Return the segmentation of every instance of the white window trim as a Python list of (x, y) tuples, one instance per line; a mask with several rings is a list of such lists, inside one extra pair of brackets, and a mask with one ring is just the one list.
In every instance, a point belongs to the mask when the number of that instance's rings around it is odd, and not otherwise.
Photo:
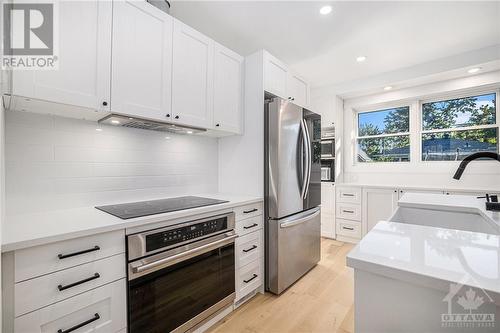
[[(428, 161), (422, 160), (422, 134), (426, 133), (468, 130), (490, 128), (498, 128), (499, 137), (498, 144), (498, 149), (500, 153), (500, 87), (498, 83), (487, 87), (477, 87), (434, 93), (432, 95), (422, 96), (412, 98), (373, 104), (360, 107), (351, 107), (353, 115), (352, 120), (352, 127), (353, 131), (351, 153), (352, 151), (352, 165), (356, 167), (369, 168), (378, 168), (390, 165), (421, 165), (421, 166), (430, 164), (437, 165), (455, 165), (460, 163), (460, 161)], [(358, 139), (369, 138), (374, 138), (378, 136), (358, 136), (358, 114), (400, 107), (409, 105), (410, 109), (410, 132), (395, 133), (379, 135), (382, 137), (387, 136), (410, 135), (410, 162), (358, 162), (358, 147), (357, 143)], [(454, 128), (441, 130), (422, 130), (422, 104), (426, 103), (465, 97), (482, 95), (495, 92), (497, 101), (496, 110), (496, 124)], [(475, 161), (485, 164), (492, 164), (492, 161), (485, 160)]]
[[(418, 137), (416, 142), (418, 142), (417, 151), (418, 149), (416, 162), (424, 164), (449, 163), (459, 163), (462, 161), (452, 161), (448, 160), (436, 161), (427, 161), (422, 159), (422, 134), (469, 130), (491, 128), (497, 128), (498, 134), (497, 145), (497, 149), (500, 153), (500, 108), (499, 104), (500, 88), (496, 88), (474, 88), (456, 92), (451, 92), (435, 95), (431, 98), (419, 99), (418, 102), (417, 114), (418, 120)], [(423, 130), (422, 109), (423, 104), (446, 100), (489, 94), (490, 93), (495, 93), (496, 101), (496, 124), (486, 125), (482, 125), (444, 129), (430, 130)], [(486, 160), (480, 160), (475, 162), (486, 163), (491, 162)]]
[[(412, 137), (411, 133), (412, 127), (412, 104), (403, 102), (401, 103), (395, 103), (379, 105), (364, 109), (354, 110), (353, 125), (354, 130), (355, 128), (354, 140), (353, 155), (354, 161), (353, 165), (382, 164), (407, 164), (412, 162)], [(358, 161), (358, 140), (361, 139), (379, 138), (390, 137), (394, 137), (397, 136), (409, 136), (410, 144), (410, 161), (383, 162), (379, 161), (367, 162), (362, 162)], [(403, 107), (409, 107), (409, 132), (402, 132), (383, 134), (374, 135), (366, 136), (359, 136), (359, 128), (358, 124), (359, 120), (358, 118), (359, 114), (366, 113), (389, 110), (395, 108), (399, 108)]]

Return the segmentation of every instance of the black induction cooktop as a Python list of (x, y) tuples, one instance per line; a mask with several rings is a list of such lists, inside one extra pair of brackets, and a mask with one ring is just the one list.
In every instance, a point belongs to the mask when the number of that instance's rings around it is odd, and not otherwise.
[(173, 198), (145, 201), (127, 203), (94, 207), (100, 210), (120, 218), (123, 219), (128, 219), (176, 211), (193, 208), (219, 204), (228, 202), (228, 201), (192, 196), (185, 196)]

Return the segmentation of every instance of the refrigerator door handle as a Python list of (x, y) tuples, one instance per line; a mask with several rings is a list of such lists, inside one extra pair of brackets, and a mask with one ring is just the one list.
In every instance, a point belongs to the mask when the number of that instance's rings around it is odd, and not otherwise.
[(311, 172), (312, 167), (311, 144), (310, 136), (308, 128), (305, 120), (303, 118), (302, 121), (305, 130), (306, 146), (307, 153), (306, 156), (306, 162), (307, 167), (306, 180), (305, 190), (303, 195), (303, 199), (306, 199), (309, 191)]
[(301, 198), (304, 200), (307, 194), (307, 188), (308, 176), (310, 173), (310, 169), (309, 171), (310, 165), (309, 161), (310, 159), (310, 153), (308, 141), (308, 134), (306, 125), (304, 120), (302, 118), (301, 121), (301, 127), (302, 135), (303, 149), (305, 156), (306, 163), (304, 164), (302, 180)]
[(301, 216), (300, 218), (296, 219), (289, 220), (281, 223), (279, 228), (286, 228), (295, 226), (302, 223), (306, 222), (319, 215), (320, 213), (320, 209), (319, 207), (311, 211), (311, 213), (305, 216)]

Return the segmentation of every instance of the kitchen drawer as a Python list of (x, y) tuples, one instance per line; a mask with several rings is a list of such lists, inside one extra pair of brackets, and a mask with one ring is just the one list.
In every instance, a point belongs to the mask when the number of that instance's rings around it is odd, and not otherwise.
[(361, 237), (361, 223), (359, 222), (340, 219), (336, 218), (336, 231), (337, 235), (360, 239)]
[(337, 186), (336, 189), (336, 202), (339, 203), (349, 203), (360, 204), (361, 202), (361, 188), (353, 187), (345, 187)]
[(342, 203), (338, 203), (336, 206), (336, 217), (350, 220), (361, 221), (361, 206), (359, 205)]
[(236, 221), (253, 217), (264, 214), (263, 213), (263, 202), (258, 202), (253, 204), (242, 206), (236, 207), (234, 208), (235, 216)]
[[(65, 299), (97, 287), (117, 280), (126, 277), (126, 272), (125, 268), (126, 260), (124, 254), (114, 256), (110, 257), (42, 276), (15, 284), (15, 317), (19, 316)], [(59, 286), (63, 286), (64, 290), (59, 290)]]
[(103, 286), (67, 299), (14, 319), (14, 332), (19, 333), (55, 333), (61, 330), (64, 332), (80, 324), (88, 323), (74, 332), (84, 332), (103, 333), (118, 332), (127, 326), (126, 320), (127, 316), (126, 299), (126, 280), (122, 279)]
[(79, 265), (96, 260), (125, 252), (125, 236), (122, 230), (88, 236), (29, 248), (15, 251), (15, 282), (21, 281)]
[(262, 230), (259, 230), (237, 238), (235, 243), (236, 255), (236, 268), (242, 267), (262, 257), (263, 255), (263, 235)]
[(248, 219), (236, 221), (236, 226), (235, 228), (236, 232), (239, 236), (243, 236), (251, 232), (253, 232), (262, 229), (263, 225), (263, 217), (264, 216), (260, 215)]
[(259, 287), (262, 283), (262, 275), (261, 258), (252, 262), (247, 265), (237, 269), (236, 278), (236, 301), (244, 297)]

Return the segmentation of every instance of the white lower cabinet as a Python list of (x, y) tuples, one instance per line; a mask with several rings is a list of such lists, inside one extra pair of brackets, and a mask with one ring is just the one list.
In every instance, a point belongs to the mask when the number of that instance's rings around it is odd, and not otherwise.
[(360, 239), (361, 237), (361, 222), (354, 221), (341, 219), (337, 219), (336, 222), (336, 233), (341, 236), (348, 237), (354, 239)]
[(322, 182), (321, 185), (321, 236), (329, 238), (335, 238), (335, 187), (333, 183), (329, 182)]
[[(126, 327), (127, 316), (126, 301), (126, 279), (122, 279), (70, 298), (19, 317), (14, 320), (15, 333), (48, 333), (73, 331), (84, 332), (107, 333), (118, 332)], [(78, 329), (70, 330), (76, 327), (82, 327)]]
[(237, 207), (235, 208), (236, 218), (236, 225), (235, 230), (239, 237), (235, 240), (235, 283), (236, 295), (235, 303), (238, 307), (258, 291), (262, 289), (264, 279), (263, 275), (264, 269), (264, 242), (263, 215), (260, 215), (262, 211), (262, 203), (258, 203), (252, 205)]
[(85, 264), (15, 284), (15, 315), (19, 316), (76, 295), (94, 288), (126, 277), (124, 264), (126, 259), (124, 254), (121, 254)]
[(260, 287), (263, 281), (263, 278), (261, 273), (262, 267), (260, 261), (256, 260), (251, 263), (236, 270), (236, 301), (240, 300)]
[(363, 236), (375, 226), (380, 221), (389, 219), (397, 207), (397, 202), (399, 198), (398, 189), (376, 188), (364, 188), (363, 191), (363, 227), (362, 234)]

